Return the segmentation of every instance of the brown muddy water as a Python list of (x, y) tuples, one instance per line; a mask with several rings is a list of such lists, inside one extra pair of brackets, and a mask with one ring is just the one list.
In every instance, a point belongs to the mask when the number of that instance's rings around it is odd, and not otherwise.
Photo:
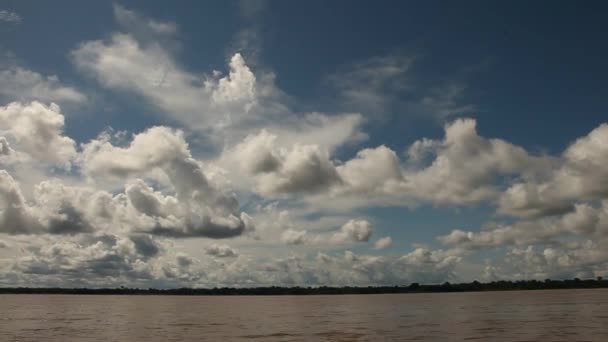
[(557, 290), (537, 291), (374, 295), (215, 297), (141, 296), (17, 295), (0, 295), (0, 341), (449, 341), (608, 341), (608, 289), (591, 290)]

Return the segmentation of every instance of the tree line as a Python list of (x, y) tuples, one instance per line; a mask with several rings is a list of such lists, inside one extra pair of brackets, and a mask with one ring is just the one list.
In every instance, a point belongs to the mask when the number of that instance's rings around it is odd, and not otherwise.
[(422, 293), (457, 292), (490, 291), (536, 290), (549, 289), (575, 289), (608, 288), (608, 281), (599, 277), (595, 279), (588, 279), (582, 280), (577, 278), (564, 280), (553, 280), (547, 279), (543, 281), (533, 280), (478, 282), (452, 284), (448, 282), (440, 284), (424, 284), (414, 283), (407, 285), (383, 286), (369, 286), (365, 287), (353, 286), (334, 287), (330, 286), (300, 287), (301, 286), (287, 287), (278, 286), (243, 288), (232, 287), (210, 288), (185, 288), (163, 289), (150, 288), (146, 289), (122, 287), (116, 288), (89, 288), (11, 287), (0, 288), (0, 294), (71, 294), (94, 295), (199, 295), (212, 296), (251, 295), (335, 295), (360, 294)]

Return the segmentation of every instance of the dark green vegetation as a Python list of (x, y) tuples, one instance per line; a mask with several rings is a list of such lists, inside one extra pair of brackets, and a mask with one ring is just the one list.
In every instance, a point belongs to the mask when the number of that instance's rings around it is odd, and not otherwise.
[(478, 282), (451, 284), (447, 282), (442, 284), (424, 284), (413, 283), (408, 286), (330, 287), (285, 287), (221, 288), (206, 289), (202, 288), (154, 289), (124, 288), (32, 288), (21, 287), (11, 288), (0, 288), (0, 294), (77, 294), (100, 295), (323, 295), (412, 293), (462, 292), (483, 291), (539, 290), (544, 289), (575, 289), (608, 288), (608, 281), (598, 277), (597, 279), (581, 280), (577, 278), (570, 280), (551, 280), (539, 281), (535, 280), (517, 281), (501, 281), (485, 283)]

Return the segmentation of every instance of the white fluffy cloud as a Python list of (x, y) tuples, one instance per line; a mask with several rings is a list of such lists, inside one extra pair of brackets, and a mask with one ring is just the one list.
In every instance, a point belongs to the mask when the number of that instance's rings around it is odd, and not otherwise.
[(374, 248), (378, 250), (381, 250), (386, 248), (392, 245), (392, 238), (389, 236), (378, 239), (374, 243)]
[(66, 167), (76, 155), (75, 142), (70, 138), (63, 135), (63, 131), (65, 118), (61, 112), (60, 107), (54, 104), (46, 106), (38, 102), (32, 102), (28, 104), (14, 102), (0, 108), (0, 134), (10, 141), (13, 149), (27, 154), (36, 160), (53, 163)]
[[(106, 179), (112, 177), (127, 181), (124, 192), (116, 195), (87, 186), (67, 186), (58, 181), (44, 181), (35, 187), (33, 200), (26, 201), (17, 182), (6, 171), (2, 171), (3, 199), (2, 212), (3, 222), (1, 230), (13, 234), (36, 233), (78, 233), (114, 229), (132, 230), (179, 237), (200, 236), (222, 238), (240, 235), (253, 229), (253, 222), (247, 214), (238, 212), (239, 205), (235, 196), (215, 174), (208, 175), (199, 161), (193, 159), (181, 132), (164, 127), (155, 127), (134, 136), (130, 144), (125, 147), (114, 146), (107, 134), (82, 145), (82, 151), (77, 159), (81, 171), (90, 177), (92, 186), (96, 178)], [(166, 182), (167, 189), (163, 192), (154, 189), (142, 179), (155, 171), (161, 183)], [(43, 105), (35, 104), (35, 108), (62, 123), (63, 117)], [(23, 132), (21, 136), (13, 132), (21, 146), (35, 146)], [(46, 139), (52, 143), (53, 134), (46, 134)], [(73, 140), (66, 138), (69, 143), (73, 150)]]
[[(280, 194), (325, 194), (323, 202), (353, 199), (354, 203), (365, 205), (372, 203), (406, 205), (414, 201), (424, 201), (437, 204), (462, 206), (497, 199), (501, 190), (501, 180), (505, 177), (518, 177), (526, 179), (548, 172), (555, 163), (555, 158), (531, 155), (522, 148), (499, 139), (488, 139), (477, 134), (475, 119), (459, 119), (445, 125), (445, 136), (443, 140), (422, 139), (415, 142), (408, 148), (408, 160), (401, 161), (396, 152), (385, 146), (361, 149), (354, 158), (341, 163), (332, 160), (329, 151), (317, 145), (277, 145), (277, 136), (264, 130), (249, 136), (225, 154), (224, 159), (232, 161), (243, 171), (254, 177), (257, 191), (262, 195), (271, 197)], [(312, 201), (323, 201), (315, 197)]]
[[(252, 284), (261, 285), (270, 284), (293, 285), (331, 285), (335, 286), (354, 285), (364, 286), (374, 284), (392, 285), (397, 284), (406, 284), (414, 281), (427, 282), (437, 282), (454, 279), (453, 270), (458, 263), (457, 258), (451, 258), (449, 262), (439, 256), (442, 252), (435, 252), (435, 261), (429, 260), (424, 263), (409, 263), (406, 259), (399, 257), (384, 257), (356, 254), (350, 251), (346, 251), (340, 255), (334, 256), (319, 252), (313, 260), (302, 256), (295, 256), (276, 258), (251, 272), (251, 268), (242, 267), (241, 270), (249, 270), (248, 276)], [(229, 275), (233, 280), (235, 276)]]
[(372, 229), (371, 224), (369, 221), (361, 219), (352, 219), (347, 222), (341, 227), (340, 231), (334, 234), (331, 238), (332, 242), (340, 243), (349, 241), (358, 242), (368, 242), (372, 234)]
[(437, 270), (448, 269), (461, 261), (463, 253), (459, 250), (431, 250), (420, 246), (413, 251), (401, 257), (400, 260), (407, 265), (410, 265), (423, 268), (427, 266), (429, 270)]
[[(280, 247), (286, 245), (291, 246), (285, 251), (294, 249), (303, 250), (310, 248), (321, 250), (330, 250), (343, 247), (353, 243), (369, 241), (373, 228), (369, 221), (362, 219), (351, 219), (350, 216), (338, 214), (326, 214), (311, 218), (309, 211), (300, 207), (285, 209), (281, 206), (282, 201), (277, 201), (264, 206), (260, 206), (251, 213), (256, 225), (257, 244), (270, 247)], [(296, 246), (304, 246), (302, 249)]]
[(253, 231), (253, 222), (247, 214), (223, 212), (226, 208), (213, 207), (214, 203), (206, 203), (196, 196), (184, 199), (155, 191), (142, 180), (137, 180), (126, 185), (124, 193), (113, 195), (108, 192), (87, 187), (65, 185), (58, 181), (45, 181), (36, 186), (32, 201), (27, 201), (23, 195), (18, 184), (5, 170), (0, 170), (0, 232), (12, 234), (71, 234), (101, 232), (133, 232), (178, 237), (187, 237), (202, 236), (212, 238), (226, 238), (236, 236)]
[(88, 175), (95, 177), (110, 177), (123, 178), (143, 174), (147, 171), (156, 168), (174, 169), (180, 167), (171, 164), (188, 163), (192, 157), (182, 131), (162, 126), (156, 126), (148, 129), (141, 133), (134, 135), (132, 140), (128, 146), (122, 147), (113, 145), (111, 136), (107, 133), (103, 133), (97, 138), (82, 145), (82, 152), (79, 159), (83, 172)]
[(29, 202), (23, 195), (19, 183), (4, 170), (0, 170), (0, 228), (0, 232), (11, 234), (67, 234), (90, 233), (103, 230), (108, 231), (113, 227), (112, 219), (123, 213), (118, 210), (117, 199), (107, 192), (85, 187), (77, 187), (67, 186), (56, 180), (44, 181), (34, 187), (33, 199)]
[(42, 286), (120, 286), (125, 284), (141, 287), (190, 286), (198, 287), (231, 286), (308, 285), (359, 285), (382, 284), (386, 285), (405, 284), (415, 281), (424, 282), (437, 282), (454, 279), (453, 271), (459, 260), (455, 252), (426, 250), (413, 252), (402, 257), (384, 257), (356, 254), (348, 251), (336, 256), (320, 253), (311, 258), (307, 255), (294, 255), (289, 257), (253, 258), (239, 255), (231, 248), (225, 245), (211, 245), (204, 250), (208, 257), (196, 258), (181, 252), (173, 253), (165, 247), (165, 243), (147, 235), (127, 236), (111, 234), (63, 237), (41, 236), (21, 243), (24, 251), (11, 260), (8, 268), (0, 270), (2, 284), (38, 284)]
[(27, 204), (18, 184), (5, 170), (0, 170), (0, 231), (6, 233), (28, 232), (39, 229), (40, 224), (35, 217), (35, 213)]
[(453, 270), (459, 261), (453, 252), (427, 250), (414, 252), (401, 257), (382, 257), (356, 254), (348, 251), (335, 256), (321, 253), (312, 258), (307, 255), (298, 255), (260, 259), (238, 255), (230, 247), (223, 245), (211, 245), (204, 251), (209, 257), (196, 258), (180, 252), (173, 253), (164, 246), (164, 242), (155, 240), (152, 236), (145, 236), (146, 248), (141, 248), (141, 236), (131, 237), (110, 234), (67, 237), (41, 237), (29, 240), (24, 246), (22, 254), (12, 259), (8, 269), (0, 269), (1, 278), (20, 285), (36, 283), (42, 286), (119, 286), (125, 284), (142, 287), (185, 286), (205, 287), (222, 286), (317, 285), (359, 285), (382, 284), (386, 285), (405, 284), (415, 281), (424, 282), (436, 282), (454, 279)]
[[(327, 192), (349, 179), (340, 174), (342, 168), (336, 166), (334, 161), (330, 159), (330, 151), (325, 145), (296, 143), (286, 144), (281, 144), (280, 137), (265, 130), (261, 130), (256, 134), (250, 134), (241, 142), (232, 148), (226, 151), (222, 157), (222, 163), (226, 165), (234, 165), (242, 172), (253, 178), (256, 190), (261, 194), (270, 197), (284, 194), (288, 195), (297, 194), (312, 194), (322, 192)], [(350, 172), (347, 177), (354, 173), (367, 171), (358, 169)]]
[(116, 287), (131, 283), (135, 286), (162, 287), (170, 283), (177, 284), (191, 284), (194, 277), (188, 273), (188, 268), (182, 260), (189, 257), (180, 252), (175, 255), (167, 253), (162, 243), (147, 236), (126, 237), (121, 235), (103, 234), (101, 235), (86, 235), (70, 237), (40, 237), (26, 242), (22, 254), (14, 258), (8, 271), (2, 274), (14, 284), (29, 286), (34, 283), (44, 286), (103, 287), (112, 286)]
[(582, 279), (600, 276), (605, 276), (608, 268), (608, 253), (606, 253), (606, 241), (599, 241), (584, 240), (582, 241), (574, 241), (558, 246), (536, 246), (532, 245), (512, 248), (506, 254), (504, 259), (494, 261), (486, 267), (486, 276), (488, 280), (507, 279), (570, 279), (577, 277)]
[(605, 167), (608, 163), (608, 124), (602, 124), (593, 130), (587, 135), (578, 139), (565, 150), (560, 160), (560, 165), (552, 170), (548, 177), (533, 180), (514, 184), (501, 196), (498, 211), (503, 214), (521, 217), (533, 217), (561, 213), (572, 210), (572, 201), (600, 199), (608, 198), (608, 172)]
[(476, 121), (472, 119), (458, 119), (445, 126), (445, 136), (442, 141), (430, 140), (420, 140), (414, 143), (408, 150), (409, 157), (415, 160), (424, 159), (424, 154), (430, 154), (433, 158), (431, 163), (422, 169), (408, 173), (405, 188), (413, 192), (418, 196), (436, 203), (454, 204), (459, 205), (497, 198), (500, 190), (497, 185), (497, 177), (511, 175), (525, 177), (544, 171), (551, 165), (551, 158), (531, 155), (522, 148), (499, 139), (487, 139), (477, 134), (476, 127)]
[(293, 145), (290, 149), (274, 147), (276, 137), (262, 130), (258, 135), (248, 137), (240, 144), (236, 146), (231, 157), (237, 160), (243, 170), (256, 178), (256, 186), (260, 193), (269, 195), (285, 193), (314, 192), (331, 187), (336, 182), (340, 182), (334, 164), (329, 160), (329, 153), (318, 145)]
[(607, 238), (608, 231), (607, 194), (606, 181), (608, 177), (603, 166), (608, 162), (608, 151), (606, 147), (608, 136), (608, 125), (602, 124), (587, 135), (576, 140), (558, 157), (552, 158), (550, 166), (543, 172), (539, 172), (528, 177), (521, 176), (500, 195), (497, 213), (518, 218), (515, 222), (486, 224), (479, 232), (456, 229), (449, 234), (438, 237), (442, 243), (466, 249), (481, 249), (514, 246), (502, 262), (494, 262), (488, 266), (488, 278), (525, 278), (562, 277), (604, 275), (606, 267), (606, 259), (600, 251)]
[(337, 167), (337, 171), (343, 181), (344, 186), (336, 190), (340, 192), (358, 194), (368, 194), (372, 193), (389, 194), (398, 192), (404, 181), (399, 159), (395, 152), (385, 146), (380, 146), (375, 148), (367, 148), (359, 151), (354, 158)]
[(145, 229), (151, 233), (180, 236), (199, 235), (219, 238), (239, 235), (251, 227), (250, 220), (245, 213), (238, 214), (239, 204), (235, 196), (229, 188), (223, 188), (225, 183), (218, 182), (204, 170), (202, 163), (192, 158), (190, 151), (181, 131), (163, 127), (154, 127), (134, 136), (129, 145), (125, 147), (114, 146), (109, 135), (103, 135), (82, 146), (82, 152), (79, 162), (84, 173), (94, 178), (118, 177), (127, 179), (150, 176), (153, 171), (161, 172), (161, 182), (166, 181), (173, 190), (175, 195), (166, 195), (153, 189), (140, 180), (127, 186), (125, 192), (130, 204), (142, 215), (153, 220), (155, 224)]
[(513, 224), (507, 225), (496, 224), (488, 226), (480, 232), (467, 232), (460, 230), (455, 230), (444, 236), (440, 236), (439, 240), (443, 243), (471, 249), (496, 247), (508, 245), (526, 245), (540, 243), (558, 242), (565, 237), (578, 237), (583, 236), (601, 239), (608, 237), (608, 204), (605, 200), (599, 207), (594, 207), (588, 204), (575, 204), (573, 211), (560, 216), (548, 217), (537, 219), (519, 221)]

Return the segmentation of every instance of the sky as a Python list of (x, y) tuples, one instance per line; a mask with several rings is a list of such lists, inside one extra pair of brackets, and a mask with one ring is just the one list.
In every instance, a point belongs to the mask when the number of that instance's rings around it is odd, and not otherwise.
[(413, 1), (207, 1), (41, 2), (0, 0), (0, 286), (128, 287), (161, 287), (378, 285), (608, 276), (608, 134), (606, 92), (608, 46), (606, 42), (608, 4), (598, 1), (468, 2)]

